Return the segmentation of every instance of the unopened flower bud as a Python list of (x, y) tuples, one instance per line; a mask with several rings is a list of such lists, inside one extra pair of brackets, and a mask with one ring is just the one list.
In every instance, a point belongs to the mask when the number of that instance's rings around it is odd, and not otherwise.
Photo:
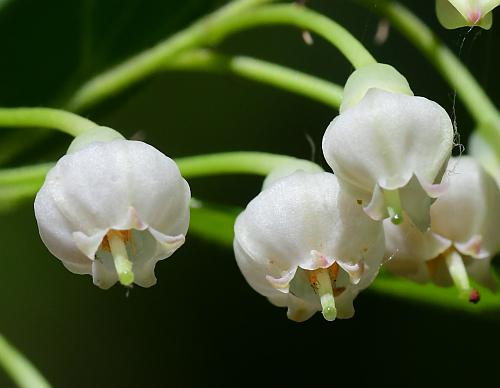
[(488, 142), (485, 141), (483, 137), (476, 132), (472, 132), (474, 133), (470, 137), (468, 150), (470, 155), (476, 159), (482, 166), (495, 180), (500, 188), (500, 159), (497, 155), (495, 151)]

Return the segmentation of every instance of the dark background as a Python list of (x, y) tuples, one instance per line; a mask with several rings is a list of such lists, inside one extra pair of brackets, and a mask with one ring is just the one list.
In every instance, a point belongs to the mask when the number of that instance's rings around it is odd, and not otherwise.
[[(90, 277), (73, 275), (48, 253), (39, 238), (30, 202), (0, 216), (0, 331), (25, 353), (56, 387), (97, 387), (314, 386), (369, 385), (396, 386), (498, 386), (500, 314), (475, 315), (365, 292), (356, 301), (356, 316), (351, 320), (328, 323), (319, 314), (302, 325), (287, 320), (284, 310), (272, 306), (249, 288), (238, 271), (231, 250), (189, 235), (184, 247), (157, 267), (158, 285), (149, 289), (134, 288), (129, 295), (119, 285), (105, 292), (92, 285)], [(127, 136), (139, 136), (172, 157), (231, 150), (257, 150), (288, 154), (309, 159), (313, 153), (305, 135), (311, 136), (317, 147), (316, 160), (321, 163), (320, 143), (324, 130), (336, 112), (316, 102), (266, 86), (229, 76), (173, 72), (157, 75), (85, 114), (95, 121), (122, 131)], [(0, 106), (57, 105), (81, 81), (180, 29), (224, 2), (208, 0), (161, 1), (117, 0), (90, 1), (74, 0), (13, 0), (0, 11)], [(439, 102), (451, 113), (452, 91), (432, 66), (394, 30), (382, 47), (372, 43), (378, 17), (350, 1), (316, 0), (307, 4), (342, 23), (370, 49), (379, 61), (392, 64), (407, 77), (415, 93)], [(342, 84), (352, 69), (333, 47), (316, 37), (314, 46), (305, 46), (300, 31), (285, 27), (260, 29), (236, 35), (221, 46), (222, 52), (251, 55), (312, 73)], [(40, 131), (19, 130), (0, 134), (0, 161), (5, 167), (56, 159), (64, 153), (70, 138), (57, 134), (39, 138)], [(498, 75), (500, 31), (498, 19), (491, 31), (471, 31), (460, 55), (498, 106), (500, 96)], [(189, 181), (195, 196), (242, 207), (259, 191), (261, 179), (251, 177), (223, 177)], [(405, 1), (457, 52), (465, 30), (444, 31), (435, 20), (433, 1)], [(456, 106), (459, 130), (465, 143), (473, 122), (459, 101)], [(16, 147), (31, 137), (38, 138), (28, 150), (18, 153)], [(2, 371), (0, 387), (12, 386)]]

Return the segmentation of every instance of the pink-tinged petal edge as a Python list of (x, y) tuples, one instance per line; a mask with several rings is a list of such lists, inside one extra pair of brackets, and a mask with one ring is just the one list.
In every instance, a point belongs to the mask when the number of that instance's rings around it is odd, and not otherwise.
[(468, 241), (464, 243), (460, 243), (456, 242), (454, 244), (457, 250), (461, 253), (465, 255), (470, 256), (476, 259), (482, 259), (486, 258), (490, 256), (489, 252), (482, 248), (482, 236), (478, 235), (475, 235), (468, 240)]
[(429, 183), (422, 179), (420, 179), (417, 175), (417, 178), (420, 183), (420, 184), (425, 191), (431, 198), (435, 199), (441, 196), (446, 193), (449, 187), (449, 182), (444, 176), (442, 182), (440, 183)]
[(297, 268), (298, 267), (294, 268), (288, 272), (284, 273), (281, 277), (277, 278), (274, 277), (270, 275), (266, 275), (266, 280), (277, 290), (284, 293), (288, 293), (289, 291), (289, 287), (290, 283), (295, 275)]
[(310, 258), (311, 259), (300, 265), (300, 268), (307, 270), (315, 270), (321, 268), (325, 269), (329, 267), (336, 261), (335, 258), (329, 257), (315, 250), (311, 250), (310, 254), (311, 254)]
[(352, 264), (350, 263), (346, 263), (341, 261), (337, 261), (338, 265), (346, 272), (348, 273), (351, 283), (355, 285), (359, 283), (364, 272), (365, 267), (364, 263), (360, 262)]

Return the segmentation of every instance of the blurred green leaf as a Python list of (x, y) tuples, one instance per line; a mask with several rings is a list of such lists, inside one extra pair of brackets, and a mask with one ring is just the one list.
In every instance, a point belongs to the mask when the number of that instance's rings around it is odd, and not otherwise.
[(33, 195), (37, 192), (41, 184), (37, 182), (29, 182), (6, 187), (0, 186), (0, 213), (14, 210), (16, 207), (26, 203), (26, 201), (33, 199)]
[(0, 136), (0, 166), (10, 162), (18, 156), (23, 151), (32, 146), (46, 134), (45, 130), (40, 131), (27, 129), (25, 130), (16, 130), (3, 133)]
[(197, 0), (144, 2), (140, 0), (109, 0), (105, 1), (85, 0), (68, 1), (62, 0), (28, 1), (12, 1), (0, 0), (0, 44), (2, 51), (0, 62), (0, 106), (11, 106), (56, 105), (63, 100), (65, 95), (91, 76), (108, 68), (129, 56), (155, 44), (216, 7), (217, 0)]
[(43, 183), (48, 172), (54, 165), (54, 163), (43, 163), (30, 166), (17, 167), (4, 169), (0, 169), (0, 189), (15, 189), (17, 185), (28, 184), (34, 188), (33, 195), (36, 193)]
[(237, 216), (243, 209), (235, 207), (224, 207), (205, 203), (200, 201), (196, 201), (196, 205), (191, 208), (191, 219), (189, 232), (202, 238), (227, 247), (232, 247), (234, 232), (234, 222)]
[(13, 1), (11, 0), (0, 0), (0, 11), (11, 2)]
[[(0, 59), (0, 106), (60, 106), (64, 104), (66, 96), (71, 95), (76, 88), (90, 77), (112, 66), (125, 58), (157, 43), (220, 5), (219, 0), (197, 0), (145, 2), (138, 0), (110, 0), (106, 1), (84, 0), (69, 1), (61, 0), (25, 1), (0, 0), (0, 45), (2, 52)], [(31, 148), (34, 143), (40, 144), (45, 138), (54, 139), (55, 135), (41, 132), (23, 136), (19, 142), (19, 135), (0, 137), (0, 164), (5, 165), (13, 160), (26, 159), (29, 152), (29, 162), (35, 160), (57, 146), (57, 142), (46, 147)]]

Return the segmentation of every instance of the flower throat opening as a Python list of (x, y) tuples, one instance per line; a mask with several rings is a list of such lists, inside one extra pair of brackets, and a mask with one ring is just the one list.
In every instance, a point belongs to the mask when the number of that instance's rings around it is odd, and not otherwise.
[(329, 321), (332, 321), (336, 319), (337, 313), (335, 302), (335, 297), (341, 294), (345, 289), (344, 287), (336, 288), (335, 286), (339, 270), (339, 266), (335, 261), (331, 266), (325, 269), (322, 268), (310, 271), (307, 271), (310, 283), (315, 292), (319, 296), (322, 309), (322, 313), (325, 319)]
[(101, 249), (110, 252), (113, 258), (114, 265), (117, 272), (120, 283), (125, 286), (131, 286), (134, 281), (134, 274), (132, 268), (132, 263), (129, 259), (126, 248), (127, 243), (132, 243), (132, 230), (109, 230), (108, 232), (101, 242)]

